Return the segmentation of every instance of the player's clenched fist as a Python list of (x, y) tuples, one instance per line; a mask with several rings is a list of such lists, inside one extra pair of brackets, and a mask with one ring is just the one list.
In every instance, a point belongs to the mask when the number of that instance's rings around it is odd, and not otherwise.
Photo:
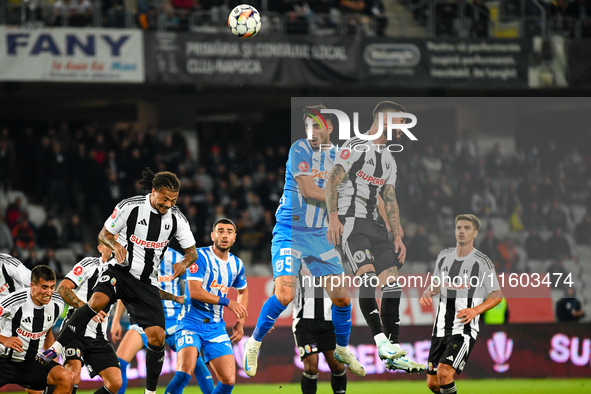
[(228, 309), (229, 309), (236, 315), (237, 319), (242, 319), (246, 317), (247, 315), (247, 311), (245, 307), (241, 304), (235, 301), (231, 300), (230, 300), (228, 305)]

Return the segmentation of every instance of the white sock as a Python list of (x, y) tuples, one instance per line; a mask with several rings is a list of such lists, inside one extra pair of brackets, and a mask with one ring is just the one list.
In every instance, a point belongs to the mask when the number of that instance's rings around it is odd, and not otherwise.
[(374, 336), (374, 340), (377, 346), (378, 345), (383, 341), (387, 341), (388, 339), (385, 335), (384, 333), (380, 333)]
[(156, 394), (156, 391), (152, 391), (145, 389), (145, 394)]
[(63, 349), (63, 345), (57, 341), (55, 341), (53, 345), (50, 347), (53, 348), (56, 352), (56, 353), (60, 354), (61, 353)]
[(346, 346), (339, 346), (337, 343), (335, 350), (336, 351), (347, 352), (349, 351), (349, 347), (348, 345)]
[(256, 340), (252, 337), (251, 337), (247, 340), (249, 341), (251, 346), (254, 346), (258, 348), (261, 346), (262, 342), (260, 342)]

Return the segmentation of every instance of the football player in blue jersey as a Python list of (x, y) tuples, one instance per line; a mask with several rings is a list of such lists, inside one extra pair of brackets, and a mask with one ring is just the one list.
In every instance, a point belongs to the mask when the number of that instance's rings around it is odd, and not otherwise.
[(304, 108), (303, 118), (305, 126), (311, 121), (312, 129), (312, 139), (300, 139), (291, 146), (287, 163), (284, 191), (276, 215), (276, 225), (273, 232), (272, 251), (273, 274), (275, 283), (274, 295), (269, 298), (262, 307), (253, 335), (246, 341), (243, 362), (243, 367), (247, 375), (253, 377), (256, 373), (261, 342), (280, 315), (294, 299), (298, 273), (301, 260), (305, 261), (313, 276), (322, 278), (324, 287), (333, 302), (332, 317), (337, 344), (334, 354), (336, 360), (347, 365), (352, 373), (360, 377), (366, 376), (365, 370), (350, 351), (348, 347), (351, 328), (351, 305), (348, 291), (340, 279), (334, 282), (340, 285), (333, 287), (332, 276), (342, 275), (344, 272), (339, 255), (326, 239), (327, 219), (324, 188), (332, 168), (335, 149), (321, 149), (330, 145), (330, 135), (333, 129), (330, 114), (324, 117), (319, 113), (323, 104)]
[[(122, 374), (122, 385), (117, 394), (125, 393), (127, 385), (127, 367), (138, 351), (147, 346), (148, 340), (144, 330), (137, 324), (132, 323), (122, 340), (120, 320), (124, 310), (123, 304), (119, 299), (111, 326), (111, 339), (116, 343), (121, 340), (117, 352)], [(183, 301), (181, 287), (186, 279), (186, 273), (177, 278), (173, 279), (173, 265), (182, 259), (183, 255), (172, 248), (168, 248), (158, 269), (158, 278), (160, 289), (177, 297), (177, 301)], [(176, 352), (175, 341), (175, 334), (178, 316), (183, 304), (170, 299), (162, 299), (166, 320), (166, 337), (165, 341), (172, 350)], [(212, 394), (214, 387), (211, 375), (202, 359), (198, 358), (194, 370), (195, 376), (201, 390), (204, 394)]]
[[(205, 362), (211, 366), (217, 376), (218, 382), (212, 394), (230, 394), (234, 388), (236, 371), (232, 345), (242, 340), (244, 321), (247, 314), (248, 290), (242, 261), (231, 253), (230, 249), (236, 240), (236, 226), (231, 220), (223, 218), (215, 221), (211, 234), (212, 246), (197, 249), (198, 255), (196, 263), (188, 269), (185, 295), (190, 297), (183, 306), (177, 322), (176, 334), (177, 360), (177, 371), (166, 389), (166, 394), (181, 394), (190, 380), (190, 373), (195, 367), (197, 360), (202, 353)], [(223, 317), (224, 306), (231, 310), (237, 316), (237, 322), (233, 328), (232, 337), (228, 335)], [(234, 288), (238, 291), (237, 301), (228, 299), (229, 288)]]

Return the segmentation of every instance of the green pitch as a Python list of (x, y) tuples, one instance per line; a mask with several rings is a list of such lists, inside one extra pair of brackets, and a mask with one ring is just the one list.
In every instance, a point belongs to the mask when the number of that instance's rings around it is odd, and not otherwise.
[[(460, 394), (475, 393), (508, 394), (554, 394), (558, 393), (579, 394), (591, 394), (591, 378), (587, 379), (513, 379), (491, 380), (457, 380), (456, 385)], [(431, 394), (424, 382), (391, 381), (387, 382), (375, 381), (371, 382), (349, 382), (347, 392), (351, 394), (363, 394), (367, 393), (376, 394), (390, 394), (394, 392), (408, 394)], [(232, 394), (300, 394), (301, 392), (299, 384), (242, 384), (236, 386)], [(318, 382), (318, 394), (332, 394), (330, 384), (325, 382)], [(201, 394), (199, 388), (195, 385), (189, 385), (183, 394)], [(126, 394), (143, 394), (143, 389), (128, 389)], [(77, 394), (92, 394), (92, 391), (78, 391)], [(163, 393), (165, 387), (159, 387), (158, 393)]]

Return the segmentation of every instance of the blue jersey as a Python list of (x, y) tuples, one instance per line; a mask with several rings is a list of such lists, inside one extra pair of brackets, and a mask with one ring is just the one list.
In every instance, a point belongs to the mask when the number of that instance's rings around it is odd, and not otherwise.
[(328, 226), (325, 202), (310, 199), (304, 199), (296, 182), (296, 177), (303, 175), (312, 176), (315, 184), (321, 188), (325, 186), (331, 171), (336, 150), (314, 150), (307, 139), (302, 139), (297, 141), (291, 146), (286, 168), (286, 177), (284, 190), (276, 216), (277, 222), (292, 226), (312, 228), (323, 228)]
[[(180, 262), (184, 256), (175, 250), (168, 248), (165, 253), (162, 261), (158, 268), (158, 276), (159, 288), (176, 296), (181, 295), (181, 280), (186, 280), (186, 273), (172, 281), (173, 273), (173, 264)], [(164, 300), (162, 301), (165, 313), (165, 318), (168, 320), (177, 318), (181, 310), (182, 305), (170, 300)]]
[[(227, 261), (223, 261), (216, 256), (212, 246), (197, 249), (198, 255), (198, 260), (188, 269), (185, 294), (189, 294), (189, 281), (197, 280), (202, 282), (202, 288), (208, 292), (216, 296), (227, 298), (229, 289), (232, 287), (238, 290), (246, 289), (247, 285), (243, 263), (239, 258), (230, 253)], [(180, 329), (189, 329), (194, 323), (215, 322), (223, 321), (223, 306), (209, 304), (192, 299), (191, 302), (182, 306), (182, 311), (177, 324), (177, 331)]]

